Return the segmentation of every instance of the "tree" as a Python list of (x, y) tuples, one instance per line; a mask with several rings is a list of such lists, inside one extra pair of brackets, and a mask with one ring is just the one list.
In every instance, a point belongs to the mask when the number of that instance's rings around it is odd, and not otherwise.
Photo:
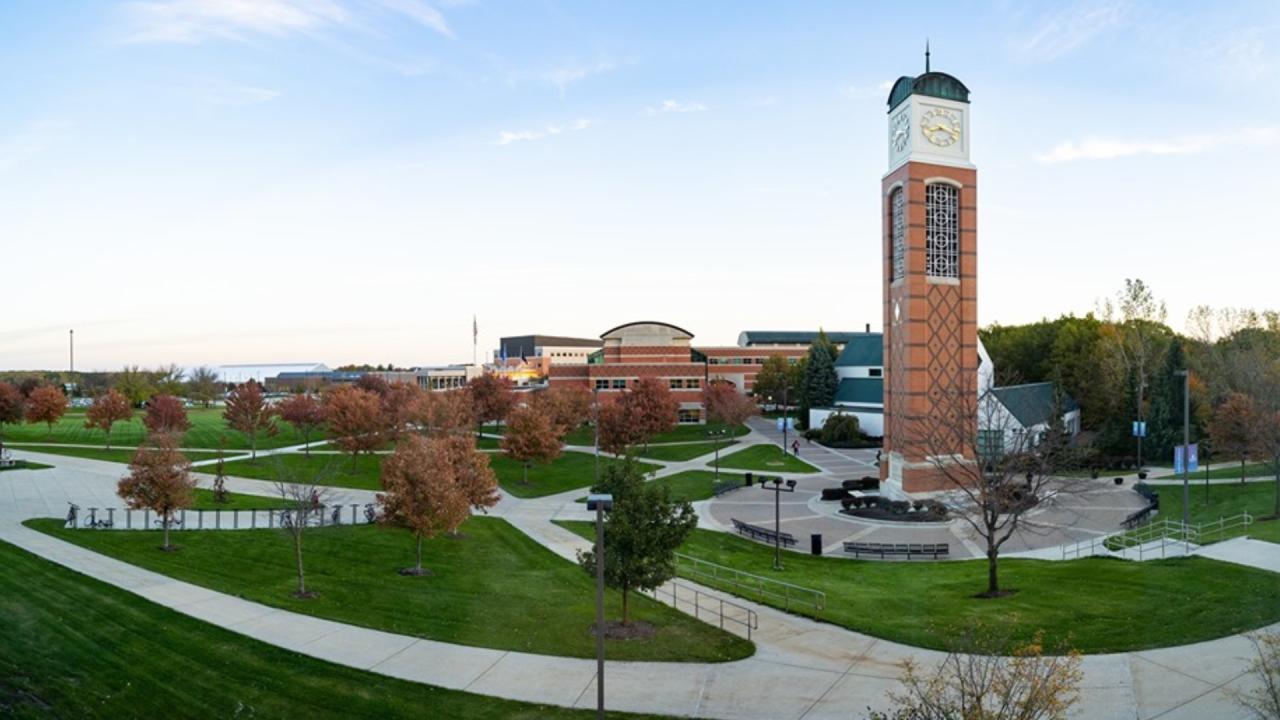
[(473, 434), (475, 425), (473, 404), (466, 388), (460, 389), (420, 393), (413, 419), (423, 434), (434, 436), (450, 434), (464, 434), (474, 438)]
[(140, 447), (129, 465), (129, 474), (118, 482), (117, 493), (132, 509), (149, 509), (160, 517), (164, 532), (163, 551), (173, 550), (169, 540), (169, 530), (175, 511), (190, 506), (196, 481), (190, 474), (190, 464), (186, 457), (178, 451), (178, 438), (171, 434), (153, 434), (148, 437), (149, 446)]
[(761, 366), (753, 382), (752, 393), (758, 400), (781, 403), (784, 393), (784, 388), (791, 387), (792, 377), (792, 364), (785, 358), (779, 355), (770, 355)]
[(146, 411), (142, 421), (149, 433), (156, 434), (173, 435), (178, 438), (191, 427), (183, 402), (174, 396), (165, 394), (156, 394), (146, 402)]
[(628, 417), (627, 411), (620, 399), (600, 403), (597, 409), (597, 422), (600, 449), (611, 454), (622, 455), (626, 453), (629, 447), (640, 441), (640, 436)]
[(110, 449), (110, 437), (112, 426), (117, 422), (123, 422), (131, 420), (133, 416), (133, 410), (127, 398), (115, 390), (109, 390), (95, 398), (86, 412), (85, 428), (90, 429), (102, 429), (106, 436), (106, 449)]
[(312, 469), (287, 464), (278, 456), (272, 459), (274, 463), (275, 490), (284, 505), (280, 526), (289, 536), (293, 545), (297, 584), (293, 597), (300, 599), (312, 599), (319, 595), (307, 589), (303, 556), (303, 539), (312, 517), (321, 515), (332, 491), (327, 482), (334, 473), (332, 465), (326, 465), (317, 473)]
[(356, 380), (354, 384), (357, 388), (374, 394), (380, 397), (384, 395), (389, 387), (388, 383), (382, 376), (366, 373)]
[(19, 424), (24, 420), (25, 399), (20, 391), (13, 385), (7, 382), (0, 382), (0, 449), (3, 449), (3, 427), (7, 424)]
[(199, 366), (192, 370), (188, 379), (186, 389), (187, 395), (192, 401), (199, 402), (207, 409), (222, 393), (216, 370), (207, 366)]
[[(1149, 384), (1152, 372), (1170, 337), (1170, 330), (1164, 325), (1167, 315), (1164, 303), (1157, 300), (1149, 287), (1140, 279), (1126, 279), (1124, 289), (1117, 294), (1115, 305), (1109, 299), (1103, 303), (1104, 319), (1112, 325), (1103, 333), (1117, 369), (1123, 373), (1134, 392), (1137, 420), (1146, 420), (1145, 391)], [(1142, 437), (1137, 439), (1138, 460), (1141, 465)]]
[(152, 383), (158, 393), (176, 396), (181, 396), (186, 386), (184, 381), (185, 372), (181, 367), (175, 364), (161, 366), (154, 370)]
[(981, 628), (971, 628), (962, 634), (956, 650), (947, 655), (937, 667), (931, 670), (912, 657), (901, 661), (903, 693), (891, 692), (892, 709), (887, 712), (872, 712), (870, 720), (1065, 720), (1079, 699), (1079, 686), (1083, 678), (1079, 653), (1067, 651), (1046, 656), (1040, 637), (1012, 648)]
[(490, 422), (498, 423), (505, 420), (516, 404), (516, 400), (513, 383), (507, 378), (491, 373), (485, 373), (472, 379), (467, 386), (473, 404), (475, 419), (482, 429), (483, 423)]
[(829, 407), (833, 405), (839, 381), (835, 371), (835, 361), (839, 353), (835, 345), (829, 340), (824, 331), (820, 330), (818, 336), (810, 346), (799, 395), (800, 413), (800, 422), (807, 427), (809, 410), (816, 407)]
[(252, 379), (233, 388), (227, 395), (223, 416), (229, 427), (242, 433), (249, 437), (251, 446), (251, 460), (256, 460), (256, 445), (260, 432), (272, 437), (278, 433), (276, 421), (276, 410), (267, 402), (259, 384)]
[(156, 391), (148, 374), (136, 366), (125, 366), (119, 373), (115, 374), (112, 386), (128, 399), (133, 406), (138, 407), (142, 406)]
[[(1174, 373), (1187, 368), (1186, 359), (1181, 342), (1175, 338), (1168, 345), (1159, 371), (1154, 374), (1151, 385), (1147, 446), (1149, 457), (1166, 458), (1172, 459), (1175, 447), (1182, 445), (1183, 429), (1184, 379)], [(1194, 411), (1190, 417), (1194, 424), (1195, 416)], [(1192, 428), (1193, 436), (1196, 428)]]
[(523, 484), (528, 484), (528, 471), (531, 464), (549, 462), (558, 457), (561, 451), (560, 441), (549, 417), (533, 407), (525, 406), (512, 411), (508, 417), (507, 430), (501, 442), (502, 448), (507, 456), (523, 464)]
[(1247, 635), (1253, 646), (1256, 656), (1248, 671), (1258, 680), (1252, 690), (1236, 690), (1232, 692), (1232, 698), (1256, 720), (1280, 720), (1280, 632), (1258, 632)]
[(417, 386), (402, 382), (389, 383), (381, 397), (382, 411), (388, 436), (392, 442), (397, 441), (403, 431), (412, 421), (420, 402), (420, 397), (426, 393)]
[(661, 433), (673, 430), (677, 425), (680, 403), (671, 392), (667, 383), (655, 378), (641, 378), (632, 384), (632, 389), (620, 399), (625, 415), (639, 440), (644, 443), (646, 449), (651, 438)]
[(382, 444), (381, 430), (382, 426), (380, 398), (374, 393), (348, 385), (336, 387), (324, 396), (324, 404), (327, 430), (332, 443), (345, 452), (351, 453), (354, 468), (357, 455), (361, 452), (371, 453)]
[[(629, 625), (629, 595), (632, 590), (653, 590), (676, 575), (675, 552), (697, 525), (697, 516), (688, 502), (671, 500), (669, 486), (663, 483), (645, 483), (643, 474), (632, 458), (627, 458), (623, 463), (607, 466), (602, 481), (595, 491), (613, 494), (613, 509), (607, 518), (604, 529), (604, 577), (606, 585), (622, 592), (622, 625)], [(578, 561), (587, 573), (594, 576), (596, 571), (596, 551), (578, 551)]]
[(441, 436), (448, 466), (453, 473), (456, 486), (466, 499), (471, 509), (487, 513), (487, 509), (497, 504), (500, 498), (496, 476), (491, 468), (488, 454), (476, 450), (474, 439), (470, 435), (455, 434)]
[(735, 427), (745, 422), (749, 418), (759, 413), (759, 407), (753, 399), (739, 392), (733, 384), (727, 381), (713, 380), (703, 389), (703, 402), (709, 420), (724, 426)]
[(415, 540), (415, 566), (399, 571), (404, 575), (419, 576), (430, 573), (422, 567), (422, 541), (444, 533), (454, 533), (470, 514), (471, 499), (458, 479), (458, 474), (452, 464), (454, 455), (450, 451), (451, 438), (425, 438), (416, 434), (405, 437), (390, 456), (382, 462), (381, 481), (384, 491), (376, 496), (381, 512), (380, 519), (384, 524), (408, 528)]
[(68, 400), (59, 388), (49, 385), (43, 385), (32, 390), (26, 401), (24, 410), (26, 422), (32, 424), (44, 422), (48, 428), (48, 434), (52, 437), (52, 426), (58, 422), (65, 413), (68, 406)]
[(532, 405), (549, 418), (557, 437), (562, 438), (588, 420), (591, 416), (593, 399), (591, 392), (581, 386), (571, 385), (556, 385), (534, 395)]
[(1249, 454), (1254, 449), (1256, 441), (1256, 433), (1259, 428), (1259, 417), (1252, 398), (1242, 393), (1232, 393), (1216, 410), (1209, 424), (1209, 435), (1215, 452), (1221, 457), (1225, 456), (1238, 458), (1241, 466), (1241, 482), (1245, 483), (1246, 477), (1245, 468)]
[(304, 393), (291, 396), (280, 401), (276, 407), (279, 417), (293, 426), (303, 435), (305, 455), (309, 456), (309, 446), (312, 434), (325, 422), (325, 408), (315, 396), (309, 393)]

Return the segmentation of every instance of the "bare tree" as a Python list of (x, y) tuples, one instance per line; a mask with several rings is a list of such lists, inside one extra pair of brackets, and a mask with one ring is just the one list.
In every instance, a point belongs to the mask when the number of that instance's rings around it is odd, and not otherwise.
[(1257, 686), (1251, 690), (1238, 690), (1233, 693), (1233, 699), (1253, 717), (1259, 720), (1280, 720), (1280, 632), (1252, 633), (1247, 636), (1254, 646), (1256, 657), (1250, 666), (1250, 673), (1259, 681)]
[(291, 539), (294, 552), (297, 580), (297, 588), (292, 594), (294, 598), (309, 599), (317, 597), (317, 593), (307, 590), (303, 557), (303, 538), (312, 518), (319, 518), (332, 492), (326, 481), (334, 474), (332, 466), (325, 466), (318, 473), (311, 469), (288, 465), (277, 455), (273, 460), (274, 465), (275, 489), (283, 504), (279, 525)]

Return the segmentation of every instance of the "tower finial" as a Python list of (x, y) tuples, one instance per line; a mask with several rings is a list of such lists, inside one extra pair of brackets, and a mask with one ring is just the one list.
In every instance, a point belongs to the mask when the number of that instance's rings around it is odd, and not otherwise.
[(930, 50), (929, 41), (926, 37), (926, 48), (925, 52), (926, 68), (926, 73), (930, 72)]

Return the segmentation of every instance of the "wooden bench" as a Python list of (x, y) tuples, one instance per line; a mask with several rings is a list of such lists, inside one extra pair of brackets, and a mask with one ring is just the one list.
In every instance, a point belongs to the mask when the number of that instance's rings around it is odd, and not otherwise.
[(927, 556), (936, 559), (949, 556), (949, 543), (913, 543), (901, 544), (858, 542), (843, 542), (844, 551), (860, 557), (864, 554), (878, 557), (884, 559), (893, 556), (906, 556), (907, 560), (916, 556)]
[(778, 533), (773, 530), (743, 522), (736, 519), (732, 519), (735, 529), (738, 533), (756, 540), (760, 540), (772, 544), (779, 543), (784, 546), (789, 547), (796, 545), (796, 538), (787, 532)]

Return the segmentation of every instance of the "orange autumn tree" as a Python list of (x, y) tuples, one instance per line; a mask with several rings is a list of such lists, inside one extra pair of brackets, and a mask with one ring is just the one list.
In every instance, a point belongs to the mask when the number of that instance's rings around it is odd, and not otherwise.
[(423, 434), (434, 436), (448, 434), (460, 434), (471, 435), (474, 431), (474, 407), (468, 390), (461, 389), (431, 392), (425, 392), (420, 395), (413, 412), (413, 421)]
[(562, 452), (560, 440), (549, 416), (535, 407), (525, 406), (511, 412), (507, 421), (507, 430), (501, 442), (502, 449), (508, 457), (521, 463), (523, 467), (523, 475), (522, 484), (528, 484), (528, 472), (531, 464), (551, 462)]
[[(0, 381), (0, 431), (2, 431), (5, 424), (19, 424), (23, 421), (25, 400), (20, 390), (10, 383)], [(0, 448), (3, 446), (2, 432), (0, 432)]]
[(449, 448), (455, 437), (426, 438), (415, 434), (406, 436), (382, 464), (381, 479), (383, 490), (376, 498), (380, 511), (380, 523), (408, 529), (415, 539), (415, 566), (399, 570), (401, 575), (420, 576), (430, 573), (422, 567), (422, 542), (444, 533), (454, 533), (470, 515), (471, 499), (459, 478), (460, 474), (453, 461), (455, 453)]
[(597, 409), (597, 417), (599, 444), (600, 449), (611, 454), (622, 455), (626, 453), (630, 447), (640, 441), (640, 436), (629, 419), (626, 408), (622, 402), (618, 400), (602, 402)]
[(133, 416), (133, 409), (127, 397), (113, 389), (96, 397), (86, 412), (85, 428), (103, 430), (106, 436), (106, 450), (111, 448), (110, 436), (112, 427), (116, 422), (123, 422), (131, 420)]
[(1245, 394), (1236, 392), (1230, 394), (1216, 410), (1207, 428), (1216, 454), (1220, 457), (1235, 457), (1239, 459), (1241, 470), (1241, 483), (1245, 482), (1247, 460), (1255, 444), (1255, 433), (1259, 425), (1259, 416), (1252, 398)]
[(558, 437), (562, 438), (580, 426), (591, 417), (593, 399), (590, 391), (583, 387), (574, 385), (556, 385), (534, 395), (532, 403), (539, 411), (548, 416)]
[(48, 385), (43, 385), (32, 390), (26, 400), (24, 412), (27, 424), (44, 423), (48, 426), (48, 435), (52, 437), (52, 426), (58, 422), (66, 412), (68, 401), (65, 395), (59, 388)]
[(248, 436), (251, 446), (251, 461), (256, 459), (256, 447), (259, 435), (263, 433), (271, 437), (279, 433), (276, 421), (276, 410), (267, 402), (259, 384), (255, 381), (250, 380), (233, 388), (227, 395), (223, 416), (229, 427)]
[(129, 466), (129, 474), (118, 482), (117, 493), (132, 509), (148, 509), (160, 516), (164, 532), (163, 551), (173, 550), (169, 540), (169, 531), (175, 511), (190, 506), (196, 481), (190, 473), (190, 462), (178, 449), (178, 438), (172, 434), (158, 434), (149, 437), (149, 445), (139, 448)]
[(309, 447), (312, 435), (325, 421), (325, 409), (318, 399), (310, 393), (302, 393), (285, 398), (278, 403), (277, 410), (280, 418), (289, 423), (304, 436), (304, 453), (309, 456)]
[(759, 408), (754, 399), (739, 392), (735, 384), (722, 380), (712, 380), (703, 391), (703, 402), (709, 420), (731, 428), (740, 425), (753, 416), (759, 413)]
[(415, 385), (403, 382), (395, 382), (387, 385), (386, 390), (380, 395), (385, 429), (391, 442), (397, 442), (402, 432), (413, 422), (415, 414), (421, 403), (421, 397), (427, 393)]
[(377, 394), (348, 385), (338, 387), (326, 394), (324, 401), (327, 427), (331, 442), (342, 450), (351, 454), (353, 469), (359, 452), (373, 453), (382, 443), (381, 431), (383, 423), (381, 401)]
[(631, 384), (631, 389), (621, 399), (627, 421), (631, 426), (639, 441), (644, 443), (646, 451), (651, 438), (661, 433), (673, 430), (677, 424), (680, 404), (664, 381), (654, 378), (642, 378)]
[(142, 421), (149, 434), (164, 435), (172, 435), (179, 439), (191, 426), (183, 402), (174, 396), (165, 394), (160, 394), (154, 396), (146, 402), (146, 411)]
[(484, 423), (489, 422), (498, 423), (505, 420), (516, 404), (516, 400), (513, 383), (507, 378), (490, 373), (486, 373), (472, 379), (466, 386), (473, 404), (475, 419), (481, 431)]

